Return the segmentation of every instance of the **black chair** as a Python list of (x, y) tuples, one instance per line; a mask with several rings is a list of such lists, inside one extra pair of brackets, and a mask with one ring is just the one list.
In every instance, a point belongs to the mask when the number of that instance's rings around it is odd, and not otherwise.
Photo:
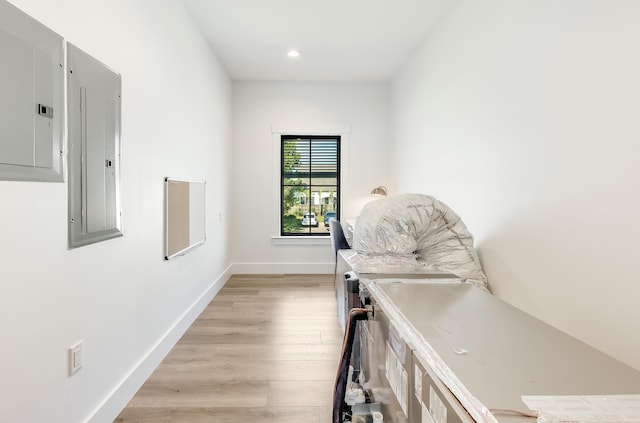
[(348, 242), (345, 236), (341, 223), (338, 220), (332, 219), (329, 222), (331, 241), (332, 247), (334, 251), (334, 256), (337, 260), (337, 254), (338, 250), (345, 249), (350, 249), (351, 247)]

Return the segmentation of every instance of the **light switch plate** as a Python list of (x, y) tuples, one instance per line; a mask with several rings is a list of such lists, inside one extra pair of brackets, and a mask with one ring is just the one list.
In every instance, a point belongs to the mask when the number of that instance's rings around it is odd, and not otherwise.
[(83, 345), (83, 341), (81, 340), (69, 348), (69, 372), (70, 376), (74, 374), (83, 367), (84, 357)]

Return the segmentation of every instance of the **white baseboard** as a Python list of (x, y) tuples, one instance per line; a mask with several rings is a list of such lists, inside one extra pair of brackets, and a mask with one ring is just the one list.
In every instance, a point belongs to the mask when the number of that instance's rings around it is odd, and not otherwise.
[(235, 263), (231, 265), (233, 275), (244, 274), (333, 274), (335, 270), (335, 263)]
[(215, 282), (194, 302), (165, 334), (136, 365), (133, 369), (89, 418), (87, 422), (96, 423), (112, 423), (117, 416), (124, 408), (138, 390), (149, 377), (182, 336), (212, 300), (232, 275), (231, 264)]

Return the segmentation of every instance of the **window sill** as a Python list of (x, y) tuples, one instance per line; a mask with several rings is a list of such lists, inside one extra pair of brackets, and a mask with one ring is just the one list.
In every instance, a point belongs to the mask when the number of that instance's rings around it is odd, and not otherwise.
[(283, 245), (331, 245), (331, 241), (330, 236), (323, 237), (317, 236), (273, 236), (271, 239), (271, 243), (276, 246)]

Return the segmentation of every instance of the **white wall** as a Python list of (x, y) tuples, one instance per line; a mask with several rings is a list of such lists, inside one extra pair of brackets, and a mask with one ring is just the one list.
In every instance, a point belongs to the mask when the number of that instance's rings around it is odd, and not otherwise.
[(273, 126), (309, 130), (347, 126), (351, 131), (343, 148), (342, 219), (356, 216), (364, 204), (371, 199), (369, 193), (373, 187), (387, 184), (389, 180), (388, 149), (388, 84), (378, 83), (296, 83), (274, 82), (233, 82), (233, 121), (232, 232), (231, 248), (235, 273), (333, 273), (333, 260), (328, 238), (322, 245), (277, 245), (272, 237), (279, 235), (279, 200), (277, 155), (272, 134)]
[(640, 237), (640, 127), (637, 122), (640, 115), (640, 3), (632, 0), (590, 0), (536, 1), (487, 0), (480, 2), (461, 0), (444, 18), (392, 83), (393, 151), (398, 191), (431, 193), (445, 202), (460, 214), (473, 233), (494, 294), (631, 365), (640, 370), (640, 321), (637, 241)]
[[(122, 73), (122, 124), (124, 237), (67, 251), (67, 183), (0, 182), (0, 336), (0, 407), (3, 421), (46, 422), (77, 422), (92, 418), (95, 422), (110, 422), (208, 300), (224, 282), (230, 262), (227, 252), (231, 108), (231, 81), (177, 0), (113, 0), (100, 2), (75, 0), (15, 0), (11, 2), (102, 62)], [(207, 243), (184, 257), (167, 262), (163, 261), (163, 180), (164, 176), (207, 179)], [(69, 378), (67, 348), (81, 338), (85, 344), (85, 367)]]

